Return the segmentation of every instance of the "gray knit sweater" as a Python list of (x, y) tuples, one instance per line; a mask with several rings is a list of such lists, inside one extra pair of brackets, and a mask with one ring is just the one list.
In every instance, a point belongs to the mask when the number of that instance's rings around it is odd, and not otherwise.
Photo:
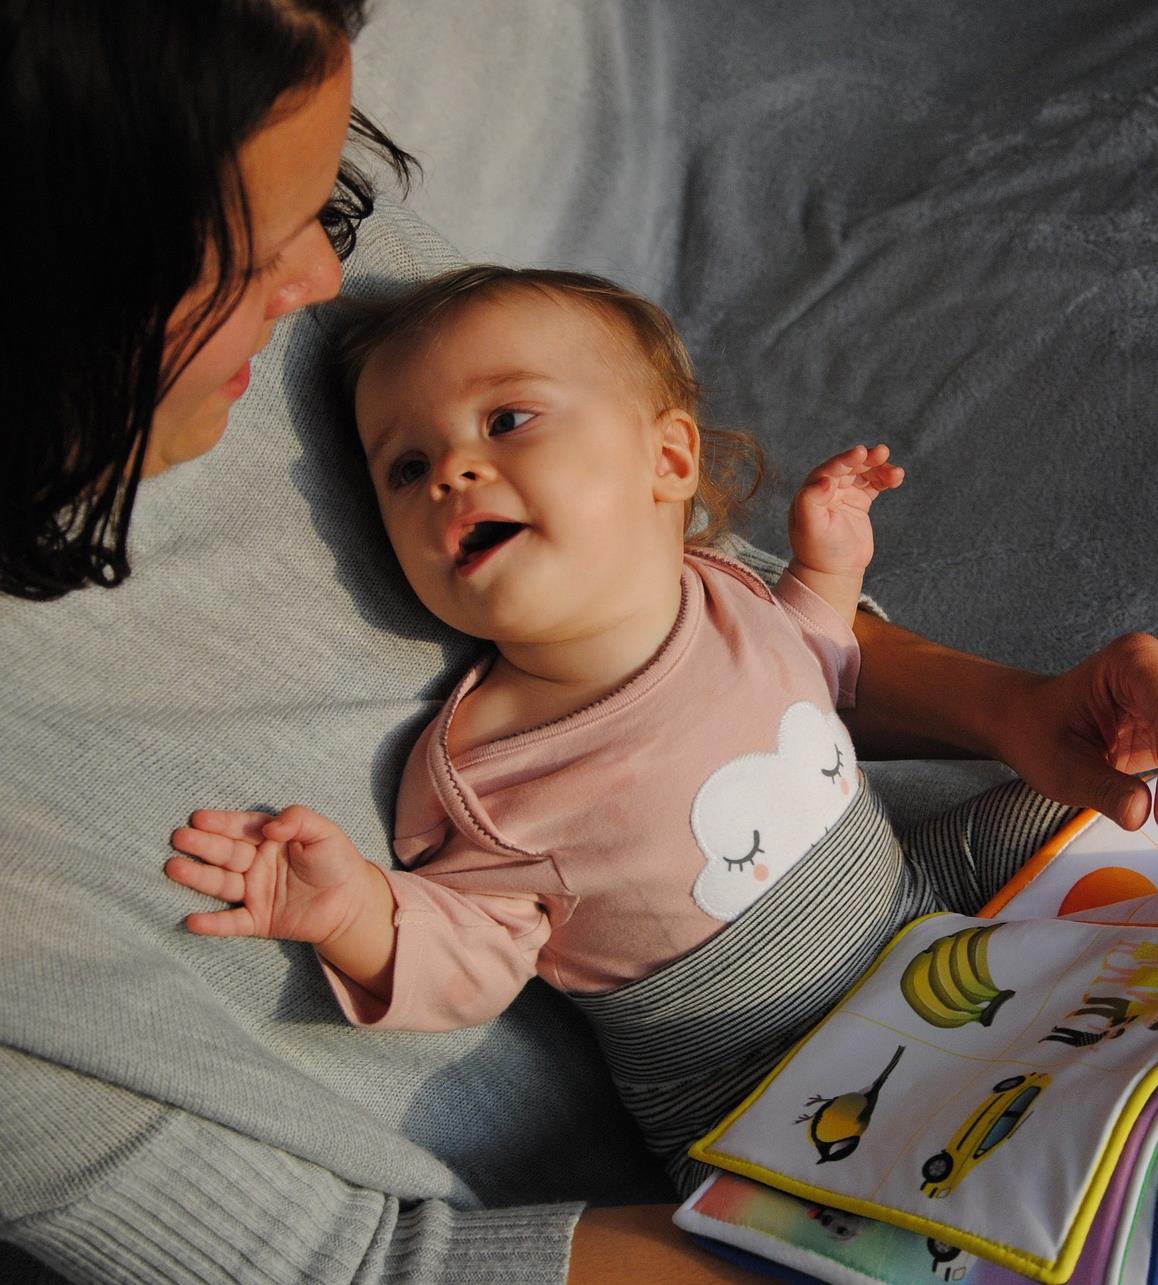
[[(90, 589), (51, 603), (1, 602), (0, 803), (0, 1237), (73, 1281), (561, 1281), (572, 1229), (579, 1195), (609, 1201), (661, 1197), (665, 1190), (618, 1105), (591, 1041), (563, 1001), (534, 984), (504, 1017), (485, 1027), (438, 1036), (358, 1031), (343, 1024), (308, 947), (271, 941), (199, 939), (183, 931), (182, 916), (207, 901), (163, 878), (168, 833), (197, 805), (274, 808), (301, 800), (333, 816), (367, 852), (385, 861), (395, 778), (409, 744), (467, 658), (472, 644), (449, 634), (414, 603), (393, 565), (356, 447), (325, 369), (319, 320), (302, 314), (282, 325), (218, 449), (143, 486), (134, 526), (132, 579), (117, 590)], [(355, 290), (417, 277), (450, 261), (449, 250), (411, 216), (388, 207), (366, 225), (350, 281)]]

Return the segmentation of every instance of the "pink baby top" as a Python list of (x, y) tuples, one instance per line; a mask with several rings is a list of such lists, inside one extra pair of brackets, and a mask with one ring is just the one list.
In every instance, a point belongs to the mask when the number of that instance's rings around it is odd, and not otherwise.
[(680, 613), (668, 638), (650, 662), (613, 693), (569, 716), (473, 749), (452, 762), (447, 750), (448, 730), (461, 697), (486, 678), (489, 658), (471, 669), (417, 743), (405, 768), (397, 804), (394, 850), (409, 870), (385, 871), (397, 902), (393, 993), (388, 1005), (324, 963), (346, 1017), (357, 1024), (408, 1030), (443, 1030), (481, 1023), (502, 1011), (535, 973), (562, 991), (598, 993), (650, 974), (717, 934), (798, 861), (844, 812), (859, 786), (851, 739), (833, 708), (852, 706), (860, 656), (850, 626), (826, 603), (787, 572), (773, 593), (749, 570), (720, 555), (695, 553), (685, 557)]

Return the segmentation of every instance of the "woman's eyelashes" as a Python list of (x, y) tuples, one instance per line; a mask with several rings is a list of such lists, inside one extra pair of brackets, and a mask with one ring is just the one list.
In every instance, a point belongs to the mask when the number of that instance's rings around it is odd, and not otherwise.
[(285, 260), (285, 250), (280, 250), (264, 263), (253, 268), (249, 274), (252, 279), (263, 280), (278, 270)]

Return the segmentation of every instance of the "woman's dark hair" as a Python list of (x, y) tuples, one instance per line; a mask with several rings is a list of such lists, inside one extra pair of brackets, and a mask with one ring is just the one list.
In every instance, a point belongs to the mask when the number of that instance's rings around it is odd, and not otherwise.
[(472, 298), (493, 298), (511, 290), (532, 290), (557, 298), (573, 300), (594, 311), (624, 334), (639, 355), (655, 412), (671, 409), (683, 410), (696, 420), (700, 439), (699, 489), (685, 507), (684, 539), (687, 547), (709, 548), (716, 544), (759, 490), (766, 472), (765, 454), (757, 440), (747, 433), (704, 425), (700, 420), (701, 387), (690, 356), (671, 318), (659, 305), (605, 278), (566, 270), (508, 267), (483, 264), (454, 269), (430, 279), (398, 296), (369, 301), (350, 301), (348, 322), (341, 343), (341, 364), (350, 402), (362, 368), (379, 345), (422, 332)]
[[(127, 576), (126, 534), (154, 410), (175, 378), (236, 303), (251, 267), (249, 212), (238, 169), (240, 147), (260, 129), (281, 95), (318, 86), (337, 69), (344, 44), (363, 24), (362, 0), (0, 0), (0, 58), (3, 62), (0, 132), (8, 184), (3, 310), (3, 452), (6, 480), (0, 500), (0, 591), (30, 598), (52, 598), (89, 583), (115, 585)], [(372, 187), (363, 173), (343, 162), (334, 196), (320, 218), (340, 256), (350, 253), (357, 224), (373, 207)], [(166, 323), (177, 304), (200, 279), (207, 263), (213, 263), (217, 286), (166, 353)], [(381, 152), (404, 187), (413, 161), (356, 111), (351, 129)]]

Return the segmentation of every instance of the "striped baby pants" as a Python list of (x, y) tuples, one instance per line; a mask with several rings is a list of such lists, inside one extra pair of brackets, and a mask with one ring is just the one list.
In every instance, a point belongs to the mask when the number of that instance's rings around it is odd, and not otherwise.
[(1044, 799), (1019, 780), (997, 787), (918, 827), (899, 841), (872, 787), (862, 777), (862, 786), (839, 823), (797, 864), (744, 913), (700, 947), (652, 975), (603, 994), (570, 996), (590, 1020), (622, 1099), (639, 1124), (651, 1150), (661, 1158), (681, 1195), (688, 1195), (708, 1171), (686, 1155), (686, 1148), (754, 1088), (774, 1063), (849, 991), (896, 932), (915, 917), (941, 909), (974, 914), (1076, 810)]

